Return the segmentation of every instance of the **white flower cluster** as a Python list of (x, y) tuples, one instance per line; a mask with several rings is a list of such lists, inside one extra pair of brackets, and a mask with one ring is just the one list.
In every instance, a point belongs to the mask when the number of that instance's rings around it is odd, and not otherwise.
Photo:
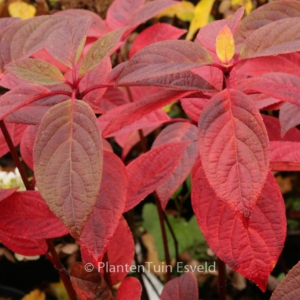
[(21, 191), (25, 190), (25, 186), (24, 185), (18, 169), (16, 167), (14, 171), (15, 172), (10, 172), (0, 171), (0, 188), (3, 189), (7, 189), (17, 187), (19, 187), (19, 191)]

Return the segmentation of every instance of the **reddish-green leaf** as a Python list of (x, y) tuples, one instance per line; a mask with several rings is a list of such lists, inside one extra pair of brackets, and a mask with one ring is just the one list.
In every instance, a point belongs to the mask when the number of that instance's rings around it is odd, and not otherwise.
[(210, 55), (205, 48), (192, 42), (180, 40), (181, 41), (166, 41), (155, 43), (144, 48), (134, 55), (124, 69), (118, 81), (119, 84), (147, 80), (149, 79), (190, 70), (191, 69), (206, 65), (212, 62)]
[(268, 56), (282, 54), (300, 51), (300, 18), (289, 18), (270, 23), (258, 29), (248, 36), (242, 46), (240, 54), (240, 59), (245, 59), (257, 57)]
[(133, 277), (126, 277), (122, 282), (117, 292), (117, 296), (116, 300), (140, 300), (141, 298), (142, 291), (142, 287), (140, 282), (137, 278)]
[(67, 10), (62, 10), (55, 13), (55, 16), (72, 17), (73, 19), (77, 19), (82, 17), (84, 16), (91, 19), (90, 27), (89, 27), (87, 35), (89, 37), (95, 37), (99, 38), (99, 37), (104, 35), (107, 31), (107, 29), (104, 21), (99, 15), (94, 12), (90, 11), (86, 9), (65, 9)]
[(0, 63), (1, 69), (7, 64), (15, 60), (27, 58), (43, 48), (49, 34), (55, 32), (59, 29), (65, 27), (66, 24), (63, 24), (69, 22), (70, 18), (66, 17), (52, 16), (41, 16), (37, 17), (18, 22), (7, 27), (0, 35)]
[(190, 272), (188, 272), (174, 279), (173, 279), (166, 284), (162, 292), (161, 296), (161, 300), (198, 300), (199, 297), (198, 292), (198, 284), (196, 278), (194, 274)]
[(104, 150), (103, 171), (100, 191), (96, 203), (90, 216), (82, 232), (79, 241), (90, 253), (95, 261), (98, 261), (103, 255), (118, 225), (119, 220), (124, 210), (126, 200), (127, 184), (127, 176), (125, 167), (123, 163), (115, 154), (105, 151)]
[(275, 21), (282, 19), (296, 17), (300, 17), (300, 3), (297, 1), (292, 1), (288, 0), (288, 1), (273, 1), (261, 6), (253, 11), (247, 17), (243, 19), (238, 28), (236, 35), (236, 39), (237, 43), (241, 43), (254, 31), (263, 26)]
[(257, 202), (253, 209), (248, 223), (243, 221), (231, 208), (218, 197), (210, 186), (207, 180), (199, 159), (194, 167), (192, 175), (192, 204), (197, 220), (206, 240), (213, 251), (216, 255), (233, 269), (254, 282), (264, 291), (266, 287), (268, 277), (275, 265), (283, 248), (286, 235), (286, 222), (284, 201), (276, 181), (271, 172), (269, 172), (267, 179)]
[(271, 297), (270, 300), (290, 300), (299, 299), (300, 295), (300, 287), (299, 283), (300, 279), (300, 262), (298, 262), (288, 273), (285, 277), (279, 284), (276, 288)]
[(103, 137), (109, 136), (109, 135), (134, 122), (140, 119), (144, 116), (164, 106), (177, 100), (182, 97), (186, 96), (192, 92), (187, 92), (167, 90), (162, 90), (152, 94), (144, 96), (146, 97), (138, 102), (130, 103), (124, 106), (126, 108), (118, 116), (108, 123), (103, 132)]
[(81, 17), (77, 18), (71, 18), (66, 20), (63, 25), (57, 28), (50, 33), (46, 40), (44, 45), (49, 54), (52, 56), (58, 61), (67, 66), (71, 68), (76, 64), (82, 53), (84, 45), (86, 39), (86, 35), (91, 22), (90, 17)]
[(76, 262), (71, 265), (70, 272), (70, 279), (73, 286), (78, 296), (83, 300), (113, 300), (114, 298), (111, 293), (111, 291), (107, 284), (100, 274), (96, 269), (91, 270), (87, 268), (85, 264), (81, 262)]
[(187, 148), (192, 142), (189, 140), (187, 141), (174, 142), (161, 145), (140, 156), (129, 164), (126, 168), (128, 176), (128, 185), (127, 200), (125, 208), (125, 211), (128, 211), (139, 203), (170, 177), (179, 164)]
[(157, 194), (161, 202), (162, 208), (165, 209), (168, 202), (171, 197), (178, 188), (184, 181), (187, 177), (191, 170), (195, 162), (198, 155), (197, 135), (198, 131), (196, 126), (191, 124), (187, 122), (179, 122), (171, 125), (165, 128), (157, 137), (152, 146), (152, 150), (161, 145), (166, 145), (169, 143), (173, 143), (185, 141), (190, 141), (191, 143), (183, 154), (179, 163), (172, 173), (172, 175), (156, 189)]
[(256, 108), (254, 102), (241, 92), (236, 90), (224, 90), (213, 97), (205, 106), (200, 117), (199, 124), (199, 149), (203, 164), (204, 170), (208, 180), (218, 196), (232, 207), (234, 211), (238, 212), (248, 218), (255, 203), (261, 191), (268, 172), (269, 160), (269, 149), (267, 133), (262, 119), (259, 112)]
[(28, 59), (19, 60), (11, 63), (6, 66), (6, 70), (12, 74), (28, 82), (33, 83), (44, 85), (50, 85), (64, 83), (65, 79), (62, 73), (57, 68), (46, 61), (28, 58)]
[(91, 70), (95, 68), (99, 64), (107, 57), (111, 55), (116, 48), (121, 39), (124, 32), (124, 27), (110, 32), (98, 39), (91, 47), (85, 55), (82, 61), (79, 71), (79, 76), (81, 77)]
[(101, 182), (102, 166), (102, 145), (96, 120), (94, 113), (88, 105), (82, 101), (78, 100), (69, 100), (58, 104), (49, 109), (43, 118), (38, 131), (34, 148), (34, 160), (37, 185), (43, 197), (46, 201), (50, 208), (61, 220), (75, 237), (79, 237), (96, 201)]
[(38, 191), (27, 191), (25, 192), (21, 192), (15, 193), (6, 199), (0, 202), (1, 217), (0, 222), (0, 230), (4, 231), (8, 234), (14, 236), (31, 239), (42, 239), (58, 237), (69, 233), (68, 231), (58, 218), (52, 213)]
[(159, 23), (151, 26), (142, 31), (139, 35), (134, 41), (130, 50), (129, 57), (130, 58), (136, 53), (140, 50), (147, 46), (156, 42), (158, 42), (166, 40), (176, 40), (187, 31), (170, 25), (166, 23)]
[(105, 21), (109, 28), (113, 30), (125, 26), (128, 21), (134, 12), (144, 4), (145, 0), (126, 0), (128, 1), (120, 0), (115, 0), (110, 6), (107, 12), (106, 20)]

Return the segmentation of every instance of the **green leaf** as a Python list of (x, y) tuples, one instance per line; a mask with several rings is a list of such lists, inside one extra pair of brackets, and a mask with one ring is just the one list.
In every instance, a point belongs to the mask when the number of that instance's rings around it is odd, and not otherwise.
[(28, 58), (28, 59), (19, 60), (11, 63), (6, 66), (6, 71), (14, 75), (19, 78), (31, 83), (39, 84), (44, 85), (50, 85), (64, 83), (65, 79), (62, 73), (56, 67), (45, 61), (41, 60)]
[(102, 60), (111, 55), (116, 48), (121, 39), (124, 32), (126, 28), (122, 28), (110, 32), (100, 38), (93, 44), (84, 57), (81, 64), (79, 72), (80, 77), (84, 76), (87, 72), (95, 68)]
[[(170, 215), (167, 215), (170, 224), (173, 230), (178, 242), (178, 248), (179, 254), (183, 253), (195, 243), (201, 242), (205, 241), (201, 231), (198, 226), (196, 219), (194, 215), (189, 222), (182, 218), (178, 218)], [(159, 219), (157, 209), (154, 204), (144, 204), (143, 210), (144, 228), (154, 237), (154, 241), (159, 258), (161, 261), (165, 261), (164, 253), (164, 249), (161, 231)], [(165, 223), (166, 228), (168, 245), (170, 253), (170, 257), (173, 258), (175, 257), (175, 250), (174, 241), (168, 228), (167, 224)]]

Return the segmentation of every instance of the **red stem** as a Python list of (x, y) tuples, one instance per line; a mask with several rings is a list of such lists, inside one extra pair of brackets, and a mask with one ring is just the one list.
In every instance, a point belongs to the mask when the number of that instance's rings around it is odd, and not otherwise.
[(166, 230), (164, 222), (164, 215), (159, 198), (157, 197), (156, 193), (153, 193), (155, 200), (159, 216), (160, 225), (162, 234), (164, 249), (165, 258), (166, 264), (166, 282), (170, 281), (171, 279), (171, 263), (168, 245), (167, 238)]
[(98, 84), (100, 85), (95, 85), (88, 88), (84, 90), (81, 94), (82, 98), (87, 94), (92, 91), (97, 89), (109, 87), (114, 87), (114, 85), (112, 84)]
[[(54, 266), (58, 271), (68, 293), (70, 300), (77, 300), (76, 294), (72, 286), (66, 271), (60, 260), (54, 247), (53, 243), (51, 239), (46, 239), (46, 244), (47, 242), (49, 252), (51, 253), (52, 259), (50, 259)], [(20, 160), (9, 133), (3, 120), (0, 120), (0, 127), (7, 144), (10, 150), (10, 152), (19, 171), (22, 179), (27, 190), (33, 190), (33, 188), (28, 180), (26, 173), (22, 164)]]
[(224, 262), (218, 258), (218, 288), (219, 300), (226, 300), (226, 270)]

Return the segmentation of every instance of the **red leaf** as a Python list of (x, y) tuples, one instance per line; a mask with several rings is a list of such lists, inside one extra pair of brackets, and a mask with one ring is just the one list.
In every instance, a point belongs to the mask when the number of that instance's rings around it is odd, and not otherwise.
[(270, 142), (270, 161), (280, 161), (299, 162), (300, 164), (300, 142), (276, 141), (272, 141), (274, 142)]
[(47, 52), (52, 56), (58, 61), (70, 68), (74, 67), (80, 57), (83, 50), (87, 32), (91, 22), (90, 17), (84, 16), (74, 18), (69, 18), (65, 21), (63, 26), (60, 26), (53, 31), (48, 35), (44, 45)]
[(213, 61), (206, 49), (201, 46), (189, 41), (182, 41), (184, 40), (174, 41), (166, 41), (155, 43), (144, 48), (134, 55), (126, 66), (118, 80), (119, 84), (128, 83), (134, 83), (140, 81), (144, 81), (149, 79), (172, 74), (182, 72), (205, 65), (209, 64)]
[[(135, 146), (139, 141), (140, 143), (140, 136), (138, 131), (134, 131), (130, 133), (119, 135), (118, 134), (115, 138), (115, 141), (123, 148), (122, 151), (122, 159), (124, 160), (129, 153), (133, 146)], [(157, 128), (159, 125), (158, 126), (154, 126), (146, 129), (142, 129), (144, 137), (145, 137)]]
[[(26, 104), (26, 101), (20, 104), (22, 107), (5, 117), (5, 119), (9, 122), (21, 123), (33, 125), (40, 124), (46, 112), (54, 105), (70, 99), (71, 93), (70, 85), (62, 84), (61, 85), (57, 85), (50, 87), (52, 91), (45, 95), (39, 96), (35, 96), (37, 97), (31, 99), (29, 104)], [(36, 100), (37, 98), (41, 98), (40, 100)]]
[(171, 74), (166, 75), (141, 81), (131, 82), (127, 84), (123, 81), (122, 85), (127, 85), (134, 86), (132, 85), (151, 86), (162, 87), (174, 89), (185, 90), (208, 92), (214, 92), (216, 91), (214, 87), (210, 85), (207, 81), (200, 76), (196, 75), (195, 72), (189, 71), (184, 71), (179, 73)]
[(203, 164), (204, 170), (208, 180), (218, 196), (232, 207), (232, 209), (245, 217), (249, 217), (252, 209), (261, 191), (268, 172), (269, 162), (269, 149), (267, 133), (263, 121), (259, 112), (255, 107), (255, 103), (249, 99), (246, 95), (239, 91), (231, 89), (230, 91), (224, 90), (213, 97), (205, 106), (200, 117), (199, 124), (199, 149)]
[(293, 75), (300, 76), (300, 68), (298, 68), (300, 62), (300, 58), (299, 53), (289, 53), (289, 54), (267, 57), (260, 57), (253, 59), (244, 61), (243, 63), (237, 65), (236, 68), (238, 70), (238, 74), (252, 76), (259, 76), (265, 73), (278, 72), (293, 74)]
[(3, 200), (4, 200), (13, 194), (18, 190), (18, 187), (14, 188), (8, 189), (0, 189), (0, 207)]
[(98, 261), (103, 255), (118, 225), (118, 222), (124, 210), (126, 200), (127, 184), (127, 176), (125, 167), (121, 160), (114, 154), (106, 151), (104, 151), (104, 157), (103, 172), (100, 191), (96, 203), (90, 216), (83, 230), (79, 240), (82, 245), (89, 251), (95, 261)]
[(187, 31), (170, 25), (166, 23), (159, 23), (151, 26), (147, 28), (139, 34), (139, 35), (134, 41), (130, 50), (129, 57), (130, 58), (136, 53), (140, 50), (147, 46), (156, 42), (158, 42), (168, 40), (176, 40)]
[(39, 127), (34, 148), (34, 154), (35, 172), (37, 185), (43, 197), (53, 212), (65, 225), (76, 238), (79, 237), (96, 201), (101, 182), (102, 170), (102, 158), (103, 154), (102, 145), (95, 116), (92, 110), (85, 102), (78, 100), (69, 100), (51, 107), (45, 115)]
[(61, 16), (66, 17), (66, 16), (78, 19), (79, 18), (85, 16), (90, 18), (91, 20), (90, 26), (87, 33), (88, 37), (98, 37), (98, 38), (103, 35), (107, 32), (107, 29), (105, 23), (101, 17), (97, 14), (91, 11), (84, 9), (67, 9), (65, 10), (59, 11), (55, 13), (55, 16)]
[(184, 98), (180, 99), (181, 104), (184, 111), (192, 120), (198, 123), (200, 116), (203, 110), (203, 109), (208, 101), (208, 99), (202, 98)]
[(24, 132), (21, 141), (20, 146), (20, 150), (22, 158), (25, 162), (32, 170), (34, 169), (33, 152), (33, 147), (35, 142), (35, 138), (38, 130), (38, 126), (36, 125), (29, 125)]
[(35, 191), (28, 191), (22, 192), (15, 193), (6, 199), (0, 202), (1, 217), (0, 222), (0, 230), (5, 231), (6, 234), (28, 239), (44, 239), (58, 237), (69, 233), (68, 231), (61, 222), (51, 211), (41, 196), (39, 192)]
[[(102, 83), (105, 81), (106, 77), (111, 70), (111, 63), (110, 58), (106, 58), (95, 68), (87, 73), (82, 79), (79, 84), (79, 88), (81, 92), (88, 88)], [(83, 100), (87, 102), (91, 103), (96, 106), (99, 106), (100, 102), (102, 102), (102, 98), (105, 93), (107, 89), (105, 88), (100, 88), (90, 92), (83, 97)]]
[[(10, 135), (12, 139), (14, 146), (17, 146), (20, 142), (23, 134), (27, 126), (22, 124), (10, 123), (5, 122), (5, 124)], [(9, 150), (9, 149), (6, 142), (2, 132), (1, 130), (0, 135), (0, 157), (1, 157), (10, 151)]]
[(133, 13), (144, 4), (145, 0), (115, 0), (110, 6), (107, 12), (106, 19), (106, 25), (112, 30), (119, 28), (124, 27), (126, 24), (130, 19)]
[(27, 84), (23, 84), (25, 85), (18, 86), (0, 97), (0, 119), (4, 118), (13, 112), (26, 105), (32, 102), (47, 96), (50, 92), (50, 90), (44, 87), (37, 85)]
[(276, 98), (280, 100), (289, 102), (300, 106), (299, 94), (300, 92), (300, 78), (296, 76), (291, 74), (279, 73), (274, 72), (272, 73), (268, 73), (252, 78), (247, 79), (239, 83), (241, 89), (245, 91), (257, 91)]
[(270, 300), (289, 300), (298, 299), (300, 296), (300, 289), (299, 285), (300, 275), (300, 262), (298, 262), (288, 273), (285, 277), (279, 284), (276, 288), (271, 297)]
[(126, 277), (122, 282), (117, 292), (117, 296), (116, 300), (139, 300), (141, 299), (142, 289), (141, 282), (140, 284), (139, 280), (134, 277)]
[(300, 106), (289, 103), (285, 103), (281, 108), (280, 110), (279, 119), (281, 127), (281, 136), (285, 136), (288, 131), (294, 127), (300, 124)]
[(192, 272), (188, 272), (170, 281), (165, 285), (161, 295), (161, 300), (198, 300), (199, 296), (198, 295), (198, 284), (195, 276)]
[(104, 94), (101, 99), (100, 104), (100, 106), (103, 110), (108, 111), (114, 108), (122, 105), (128, 103), (128, 101), (126, 101), (123, 93), (120, 89), (116, 88), (107, 88)]
[(223, 74), (221, 70), (217, 68), (208, 66), (204, 66), (199, 68), (193, 69), (191, 70), (192, 72), (201, 77), (217, 90), (222, 90)]
[(83, 300), (113, 300), (114, 298), (111, 293), (110, 289), (105, 281), (97, 271), (96, 269), (91, 271), (87, 271), (86, 265), (80, 262), (76, 262), (71, 265), (70, 272), (70, 279), (73, 286), (78, 296)]
[(279, 121), (279, 119), (271, 116), (265, 115), (261, 115), (262, 117), (268, 133), (269, 140), (272, 141), (290, 141), (299, 142), (300, 140), (300, 132), (299, 130), (295, 128), (291, 128), (282, 138), (281, 134), (281, 129)]
[(243, 19), (238, 28), (235, 39), (237, 43), (241, 43), (254, 31), (263, 26), (278, 20), (286, 18), (299, 17), (300, 9), (300, 3), (296, 1), (285, 1), (283, 2), (278, 1), (274, 2), (270, 2), (258, 8), (251, 12), (247, 17)]
[[(105, 136), (105, 137), (120, 136), (126, 133), (130, 133), (133, 131), (140, 129), (152, 128), (154, 126), (158, 126), (170, 120), (170, 118), (162, 109), (158, 109), (142, 117), (137, 121), (132, 124), (128, 125), (113, 133)], [(128, 106), (127, 104), (123, 106), (117, 107), (113, 109), (107, 113), (98, 118), (98, 124), (101, 131), (106, 131), (108, 126), (116, 120), (121, 117), (124, 111)], [(103, 135), (104, 137), (104, 132)]]
[(2, 244), (3, 244), (12, 251), (19, 254), (23, 255), (28, 256), (42, 255), (46, 253), (48, 248), (45, 240), (37, 240), (19, 237), (20, 236), (13, 236), (8, 234), (4, 231), (0, 230), (0, 239)]
[(127, 200), (125, 208), (125, 211), (128, 211), (139, 203), (170, 177), (179, 164), (187, 148), (192, 142), (190, 141), (168, 143), (157, 147), (142, 155), (126, 166), (128, 177), (128, 183)]
[(112, 153), (114, 152), (112, 147), (110, 143), (105, 139), (102, 139), (103, 146), (103, 150), (105, 150), (109, 152), (113, 152)]
[(197, 220), (206, 240), (214, 253), (234, 270), (256, 283), (262, 291), (265, 291), (268, 277), (275, 265), (283, 248), (286, 235), (286, 222), (284, 201), (278, 186), (271, 172), (269, 172), (267, 179), (257, 202), (252, 211), (248, 225), (225, 203), (218, 197), (210, 186), (206, 178), (199, 158), (194, 168), (192, 175), (192, 204)]
[[(125, 219), (121, 217), (117, 228), (108, 248), (107, 249), (108, 263), (101, 262), (98, 266), (101, 272), (106, 270), (110, 271), (110, 277), (112, 285), (114, 285), (122, 281), (129, 271), (133, 261), (134, 257), (134, 242), (132, 234), (128, 225)], [(120, 249), (124, 249), (127, 251), (120, 251)]]
[(148, 2), (135, 11), (134, 12), (126, 24), (128, 27), (127, 35), (134, 29), (139, 25), (154, 17), (164, 10), (174, 5), (178, 4), (178, 2), (176, 1), (165, 0), (161, 0), (159, 1), (152, 1)]
[(187, 122), (181, 122), (170, 125), (161, 131), (161, 133), (157, 137), (152, 146), (152, 150), (161, 145), (166, 145), (169, 143), (173, 143), (187, 141), (191, 142), (182, 156), (180, 161), (176, 168), (173, 171), (171, 176), (159, 186), (156, 190), (158, 196), (161, 202), (162, 208), (164, 210), (169, 200), (174, 193), (184, 181), (187, 177), (191, 170), (198, 156), (197, 134), (198, 132), (197, 127)]
[[(256, 30), (247, 37), (242, 46), (240, 54), (240, 59), (247, 59), (256, 57), (269, 56), (275, 55), (295, 52), (300, 51), (300, 38), (299, 31), (300, 27), (299, 22), (300, 22), (300, 18), (288, 18), (272, 22)], [(277, 34), (282, 32), (286, 34)]]
[(156, 110), (189, 94), (190, 92), (175, 91), (167, 90), (163, 90), (156, 93), (151, 94), (148, 96), (146, 95), (141, 101), (127, 104), (124, 107), (121, 114), (120, 114), (111, 121), (108, 124), (103, 131), (102, 136), (106, 137), (126, 126), (131, 124), (136, 121), (140, 119), (144, 116)]

